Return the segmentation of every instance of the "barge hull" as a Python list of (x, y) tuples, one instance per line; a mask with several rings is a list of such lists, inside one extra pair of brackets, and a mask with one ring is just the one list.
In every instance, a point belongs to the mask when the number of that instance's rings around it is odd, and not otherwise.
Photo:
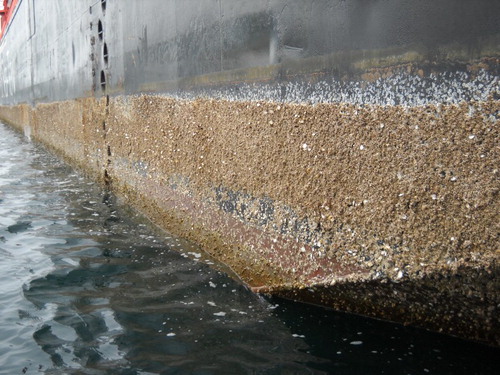
[[(77, 2), (21, 0), (0, 44), (2, 83), (0, 87), (0, 118), (45, 144), (148, 215), (159, 226), (194, 241), (257, 292), (326, 305), (336, 309), (396, 321), (492, 344), (500, 345), (499, 224), (499, 89), (500, 33), (496, 19), (500, 6), (497, 1), (430, 1), (417, 5), (410, 1), (363, 2), (359, 1), (179, 1), (83, 1)], [(57, 14), (58, 24), (49, 22)]]

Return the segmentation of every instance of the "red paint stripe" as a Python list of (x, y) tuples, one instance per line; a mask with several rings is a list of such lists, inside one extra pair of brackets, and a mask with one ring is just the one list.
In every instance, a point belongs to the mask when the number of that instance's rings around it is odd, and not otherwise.
[(13, 17), (14, 12), (19, 1), (20, 0), (12, 0), (9, 7), (9, 2), (8, 0), (4, 0), (3, 3), (3, 10), (0, 11), (1, 21), (0, 40), (2, 39), (7, 28), (9, 24)]

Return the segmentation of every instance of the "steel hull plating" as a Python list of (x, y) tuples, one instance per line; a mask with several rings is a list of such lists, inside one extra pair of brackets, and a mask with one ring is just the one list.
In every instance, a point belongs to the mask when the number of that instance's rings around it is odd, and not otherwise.
[(156, 224), (200, 243), (206, 251), (224, 263), (256, 291), (324, 304), (338, 309), (398, 321), (498, 345), (500, 341), (498, 257), (499, 161), (498, 137), (500, 32), (496, 15), (500, 12), (498, 1), (365, 1), (106, 1), (42, 1), (20, 0), (0, 46), (1, 62), (0, 115), (3, 120), (21, 128), (97, 178), (148, 215)]

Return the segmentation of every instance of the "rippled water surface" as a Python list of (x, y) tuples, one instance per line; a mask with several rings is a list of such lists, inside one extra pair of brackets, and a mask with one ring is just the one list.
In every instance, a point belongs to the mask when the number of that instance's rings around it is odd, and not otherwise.
[(499, 374), (500, 350), (400, 326), (279, 300), (268, 300), (254, 294), (213, 267), (212, 263), (193, 245), (154, 229), (144, 218), (116, 202), (115, 198), (21, 135), (0, 124), (0, 374), (7, 374), (269, 374)]

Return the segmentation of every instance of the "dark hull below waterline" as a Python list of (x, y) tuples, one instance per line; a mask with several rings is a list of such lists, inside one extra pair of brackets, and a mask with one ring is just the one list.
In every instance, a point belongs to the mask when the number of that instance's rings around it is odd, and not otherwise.
[(78, 2), (21, 0), (0, 45), (0, 104), (0, 118), (23, 130), (118, 193), (162, 227), (198, 243), (257, 292), (270, 293), (438, 331), (499, 346), (500, 342), (499, 221), (499, 197), (500, 29), (496, 15), (500, 13), (500, 3), (492, 0), (474, 1), (356, 1), (124, 1)]

